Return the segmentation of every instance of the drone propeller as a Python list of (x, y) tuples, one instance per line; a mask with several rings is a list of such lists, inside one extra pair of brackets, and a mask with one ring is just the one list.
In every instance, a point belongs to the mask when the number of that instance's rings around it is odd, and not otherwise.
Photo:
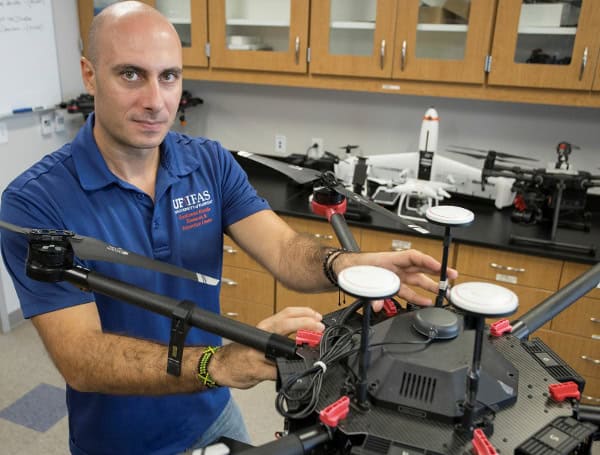
[(470, 150), (486, 154), (493, 151), (496, 155), (496, 157), (505, 158), (509, 158), (518, 159), (526, 161), (538, 162), (539, 160), (532, 158), (501, 152), (490, 150), (480, 149), (472, 147), (463, 146), (455, 145), (450, 145), (449, 147), (454, 149), (458, 148), (459, 149)]
[(7, 230), (30, 237), (38, 235), (60, 236), (66, 239), (70, 244), (76, 256), (81, 259), (90, 260), (96, 260), (132, 266), (139, 267), (195, 281), (212, 286), (216, 286), (219, 282), (219, 280), (209, 276), (187, 270), (174, 265), (152, 259), (109, 244), (95, 238), (82, 236), (69, 231), (61, 230), (25, 228), (0, 220), (0, 227)]
[(429, 233), (429, 231), (421, 226), (416, 224), (407, 222), (393, 213), (364, 197), (345, 188), (337, 179), (331, 171), (323, 172), (284, 163), (274, 159), (244, 151), (231, 152), (264, 165), (280, 172), (301, 184), (312, 182), (319, 183), (325, 187), (338, 192), (348, 199), (365, 206), (376, 212), (389, 218), (421, 234)]
[[(454, 150), (450, 149), (446, 149), (447, 152), (458, 154), (471, 157), (477, 159), (484, 160), (488, 157), (485, 155), (481, 155), (469, 152)], [(516, 164), (521, 164), (517, 161), (516, 161), (504, 158), (498, 158), (497, 156), (496, 161), (505, 163)]]

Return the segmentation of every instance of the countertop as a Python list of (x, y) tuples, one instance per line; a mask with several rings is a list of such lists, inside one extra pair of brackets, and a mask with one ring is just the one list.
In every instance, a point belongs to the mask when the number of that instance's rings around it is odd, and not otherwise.
[[(491, 248), (496, 248), (513, 252), (562, 260), (593, 264), (600, 262), (600, 211), (593, 211), (590, 232), (563, 227), (557, 229), (555, 241), (558, 242), (596, 247), (595, 255), (570, 249), (557, 248), (548, 246), (537, 246), (518, 244), (510, 241), (510, 235), (550, 240), (551, 226), (547, 224), (525, 225), (511, 221), (511, 207), (500, 210), (494, 206), (494, 202), (490, 200), (453, 195), (451, 199), (445, 199), (442, 204), (461, 206), (472, 211), (475, 215), (475, 221), (469, 226), (452, 228), (451, 233), (453, 242)], [(240, 163), (247, 173), (250, 181), (260, 195), (268, 201), (274, 211), (282, 215), (289, 215), (324, 220), (324, 218), (312, 213), (308, 198), (312, 191), (310, 186), (296, 184), (280, 173), (246, 159), (239, 158)], [(375, 212), (371, 212), (369, 218), (361, 220), (354, 220), (347, 216), (347, 224), (356, 226), (384, 231), (405, 233), (413, 236), (418, 234), (405, 226)], [(419, 223), (431, 232), (424, 237), (443, 239), (444, 227), (431, 224)]]

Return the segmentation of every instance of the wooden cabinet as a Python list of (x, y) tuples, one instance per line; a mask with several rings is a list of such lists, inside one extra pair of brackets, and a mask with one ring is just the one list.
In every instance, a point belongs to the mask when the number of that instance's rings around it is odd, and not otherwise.
[(421, 0), (398, 0), (394, 52), (393, 78), (447, 82), (483, 83), (485, 76), (485, 60), (489, 50), (496, 2), (489, 0), (447, 0), (444, 5), (445, 16), (441, 13), (436, 13), (440, 8), (426, 6)]
[[(576, 0), (555, 4), (543, 3), (522, 5), (522, 0), (500, 0), (498, 6), (492, 52), (492, 65), (488, 80), (489, 84), (525, 87), (538, 87), (589, 91), (591, 89), (598, 60), (598, 47), (600, 43), (600, 36), (597, 32), (600, 21), (600, 5), (595, 0)], [(544, 15), (535, 9), (549, 10), (559, 11), (566, 8), (571, 14), (562, 13), (553, 13), (558, 22), (553, 22), (549, 16)]]
[(244, 0), (209, 0), (209, 18), (210, 52), (211, 66), (215, 68), (303, 73), (307, 71), (307, 64), (309, 0), (263, 0), (259, 2), (248, 2)]
[[(342, 293), (336, 291), (321, 293), (311, 294), (295, 292), (285, 287), (281, 283), (277, 282), (276, 287), (276, 312), (284, 308), (290, 306), (308, 306), (323, 314), (329, 313), (338, 309), (340, 305), (352, 303), (355, 299)], [(290, 217), (283, 217), (288, 224), (298, 232), (307, 234), (317, 239), (324, 245), (340, 247), (340, 245), (331, 226), (325, 221), (319, 221), (302, 218)], [(361, 230), (356, 228), (351, 228), (352, 233), (359, 245), (361, 241)]]
[[(485, 58), (489, 50), (495, 2), (487, 0), (450, 0), (446, 6), (461, 14), (454, 14), (439, 7), (429, 7), (418, 0), (387, 0), (350, 2), (346, 1), (325, 0), (313, 3), (311, 18), (311, 52), (310, 73), (321, 74), (454, 82), (483, 83), (485, 74)], [(447, 11), (446, 19), (439, 11)]]
[(254, 325), (273, 314), (274, 310), (275, 286), (275, 281), (271, 274), (264, 269), (244, 252), (240, 248), (230, 237), (224, 235), (224, 247), (223, 268), (221, 290), (221, 311), (223, 315), (249, 324)]
[[(596, 287), (552, 320), (550, 330), (541, 331), (540, 337), (561, 355), (577, 372), (585, 377), (587, 383), (584, 393), (584, 402), (592, 404), (600, 405), (600, 289)], [(560, 282), (561, 289), (592, 266), (584, 264), (565, 262)]]
[(395, 0), (362, 1), (344, 2), (333, 0), (325, 0), (312, 3), (311, 20), (311, 53), (310, 72), (314, 74), (324, 74), (344, 76), (381, 77), (390, 78), (392, 73), (394, 30), (397, 4)]
[[(528, 3), (526, 8), (571, 6), (577, 12), (577, 25), (557, 27), (521, 26), (522, 0), (444, 0), (435, 6), (416, 0), (265, 0), (256, 2), (241, 0), (143, 0), (155, 6), (171, 19), (182, 40), (185, 78), (190, 79), (386, 93), (577, 106), (600, 107), (600, 35), (594, 32), (600, 24), (600, 2), (592, 0), (571, 0)], [(94, 14), (94, 0), (78, 0), (81, 38), (85, 49), (90, 24)], [(538, 59), (549, 59), (557, 62), (538, 63)]]
[[(562, 270), (562, 261), (531, 256), (511, 252), (460, 244), (458, 248), (456, 267), (459, 272), (459, 276), (455, 283), (478, 281), (489, 282), (506, 288), (514, 292), (519, 297), (519, 307), (515, 315), (510, 315), (509, 319), (514, 320), (557, 291)], [(543, 327), (549, 328), (551, 322), (547, 322)], [(494, 322), (491, 318), (487, 323)]]

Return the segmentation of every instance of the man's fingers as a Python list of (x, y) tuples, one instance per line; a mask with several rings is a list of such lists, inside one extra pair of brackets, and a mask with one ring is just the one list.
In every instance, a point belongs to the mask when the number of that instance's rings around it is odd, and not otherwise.
[(260, 322), (257, 327), (270, 332), (282, 335), (288, 335), (295, 332), (300, 329), (316, 331), (323, 331), (325, 327), (321, 320), (323, 319), (321, 314), (307, 307), (288, 307), (283, 310), (268, 318)]

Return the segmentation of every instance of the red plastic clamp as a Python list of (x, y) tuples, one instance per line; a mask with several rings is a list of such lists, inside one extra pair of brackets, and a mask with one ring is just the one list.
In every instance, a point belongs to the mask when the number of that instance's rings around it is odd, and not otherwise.
[(328, 406), (319, 413), (320, 421), (326, 425), (330, 427), (337, 427), (340, 420), (345, 419), (349, 412), (349, 406), (350, 400), (348, 396), (343, 396), (335, 402)]
[(492, 445), (487, 438), (484, 432), (480, 429), (475, 429), (473, 433), (472, 446), (473, 444), (473, 452), (477, 455), (497, 455), (497, 451)]
[(391, 317), (395, 316), (398, 312), (397, 308), (393, 300), (391, 299), (385, 299), (384, 302), (383, 306), (383, 310), (385, 314), (387, 317)]
[(314, 347), (318, 346), (322, 337), (322, 333), (303, 329), (301, 329), (296, 332), (296, 336), (295, 340), (297, 345), (307, 344), (310, 347)]
[(548, 386), (551, 397), (557, 402), (561, 402), (568, 398), (574, 398), (579, 400), (581, 395), (577, 383), (571, 381), (567, 381), (569, 382), (551, 384)]
[(495, 337), (498, 337), (502, 335), (507, 332), (512, 332), (512, 327), (508, 319), (502, 319), (490, 325), (490, 334)]

